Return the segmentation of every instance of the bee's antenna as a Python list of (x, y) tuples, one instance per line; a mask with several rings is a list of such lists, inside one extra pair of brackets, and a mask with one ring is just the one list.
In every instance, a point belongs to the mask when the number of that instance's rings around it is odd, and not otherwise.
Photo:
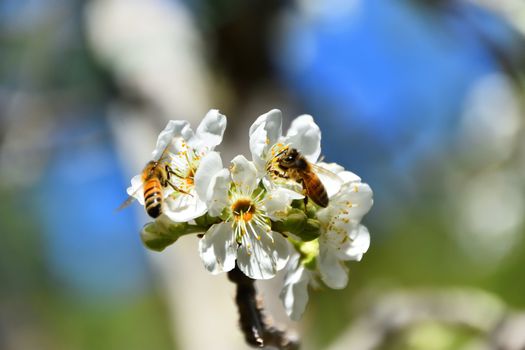
[(288, 147), (286, 147), (282, 149), (275, 157), (278, 157), (285, 153), (288, 149)]

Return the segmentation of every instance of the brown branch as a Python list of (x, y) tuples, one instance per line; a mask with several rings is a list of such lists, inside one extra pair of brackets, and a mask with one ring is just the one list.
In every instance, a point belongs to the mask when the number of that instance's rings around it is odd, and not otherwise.
[(273, 326), (269, 318), (265, 316), (262, 301), (257, 295), (255, 287), (254, 280), (248, 277), (236, 267), (228, 273), (229, 280), (236, 284), (237, 288), (235, 300), (239, 311), (239, 324), (247, 343), (251, 346), (261, 348), (267, 346), (272, 346), (282, 350), (299, 350), (299, 342), (284, 331)]

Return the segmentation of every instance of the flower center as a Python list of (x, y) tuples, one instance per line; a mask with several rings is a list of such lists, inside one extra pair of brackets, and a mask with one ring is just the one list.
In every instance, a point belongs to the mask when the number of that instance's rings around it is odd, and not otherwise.
[(174, 176), (172, 180), (177, 187), (186, 192), (190, 192), (194, 188), (195, 184), (194, 179), (196, 171), (200, 163), (201, 157), (195, 154), (195, 152), (192, 148), (188, 149), (184, 143), (183, 145), (183, 150), (174, 155), (172, 159), (172, 168), (174, 172)]
[(256, 210), (255, 206), (250, 199), (246, 198), (242, 198), (237, 200), (232, 204), (231, 208), (235, 221), (241, 221), (247, 222), (251, 220)]
[(187, 175), (185, 179), (184, 179), (188, 187), (192, 187), (194, 184), (194, 174), (195, 172), (193, 167), (190, 167), (190, 168)]

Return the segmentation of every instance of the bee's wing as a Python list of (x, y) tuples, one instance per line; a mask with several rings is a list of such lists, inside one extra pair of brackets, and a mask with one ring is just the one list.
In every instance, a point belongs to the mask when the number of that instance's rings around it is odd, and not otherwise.
[(334, 181), (343, 184), (343, 179), (342, 179), (336, 174), (330, 170), (316, 164), (311, 164), (314, 170), (318, 175), (329, 178)]
[[(128, 196), (128, 198), (115, 210), (119, 211), (125, 208), (131, 204), (134, 200), (136, 200), (135, 196), (139, 191), (143, 189), (143, 184), (141, 184), (133, 193)], [(169, 155), (169, 150), (172, 146), (172, 144), (173, 140), (169, 140), (171, 141), (167, 142), (163, 149), (162, 153), (157, 157), (155, 157), (156, 161), (159, 163), (165, 162), (166, 159)], [(144, 169), (143, 172), (145, 171)]]
[(136, 198), (131, 195), (115, 210), (118, 211), (119, 211), (129, 206)]
[(160, 162), (164, 162), (166, 157), (167, 157), (168, 153), (168, 151), (172, 145), (172, 143), (171, 141), (167, 143), (157, 161)]
[(157, 153), (154, 160), (160, 163), (166, 163), (167, 158), (174, 154), (178, 153), (178, 150), (181, 150), (182, 145), (186, 141), (180, 136), (171, 136), (170, 140), (166, 139), (163, 139), (162, 142), (157, 144), (157, 147), (163, 147), (161, 154)]
[(324, 186), (327, 192), (329, 197), (337, 193), (343, 184), (344, 181), (338, 175), (327, 169), (315, 164), (311, 164), (315, 173), (316, 173)]
[(143, 184), (137, 188), (133, 193), (129, 195), (127, 199), (115, 210), (118, 211), (119, 211), (127, 207), (136, 200), (136, 199), (135, 195), (141, 190), (143, 189)]

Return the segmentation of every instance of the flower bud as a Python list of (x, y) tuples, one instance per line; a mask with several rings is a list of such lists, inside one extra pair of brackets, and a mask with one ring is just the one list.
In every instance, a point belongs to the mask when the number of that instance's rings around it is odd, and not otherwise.
[(310, 241), (319, 237), (320, 233), (320, 224), (317, 219), (309, 218), (303, 210), (295, 208), (293, 208), (288, 211), (288, 214), (282, 221), (276, 222), (275, 221), (272, 227), (275, 231), (283, 232), (288, 232), (298, 237), (303, 241)]
[(320, 233), (320, 229), (321, 227), (320, 222), (316, 219), (308, 218), (305, 222), (304, 228), (300, 234), (298, 234), (305, 242), (310, 241), (319, 237)]
[(160, 252), (173, 243), (180, 237), (185, 234), (188, 224), (186, 223), (171, 223), (168, 225), (159, 221), (155, 221), (145, 225), (140, 233), (143, 244), (149, 249)]

